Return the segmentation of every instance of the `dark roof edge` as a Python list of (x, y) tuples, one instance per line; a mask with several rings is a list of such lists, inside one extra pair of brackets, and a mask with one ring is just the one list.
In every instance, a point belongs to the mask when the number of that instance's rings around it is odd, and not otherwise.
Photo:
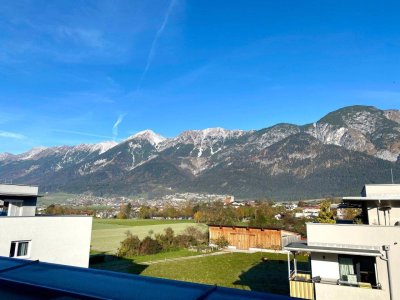
[(207, 224), (207, 226), (212, 227), (218, 227), (235, 228), (241, 228), (252, 229), (269, 230), (284, 231), (286, 231), (291, 232), (289, 231), (281, 228), (267, 227), (263, 227), (249, 226), (237, 225), (239, 226), (233, 225), (227, 225), (211, 224)]

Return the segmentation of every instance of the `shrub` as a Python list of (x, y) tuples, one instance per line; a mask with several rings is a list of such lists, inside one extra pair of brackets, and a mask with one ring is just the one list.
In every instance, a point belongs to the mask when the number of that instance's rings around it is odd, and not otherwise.
[[(182, 234), (175, 236), (173, 229), (169, 227), (165, 229), (163, 234), (156, 234), (154, 238), (150, 236), (154, 233), (149, 231), (149, 236), (145, 237), (142, 241), (135, 235), (133, 235), (128, 230), (126, 233), (127, 237), (121, 242), (120, 247), (117, 252), (117, 256), (122, 257), (131, 257), (137, 255), (155, 254), (164, 251), (168, 251), (182, 248), (197, 247), (203, 245), (208, 245), (208, 233), (206, 233), (193, 226), (188, 226)], [(222, 240), (221, 247), (227, 247)]]
[(154, 254), (161, 252), (162, 248), (163, 249), (161, 245), (158, 241), (151, 238), (151, 237), (148, 236), (144, 238), (140, 244), (139, 254), (143, 255)]
[(196, 243), (191, 245), (195, 246), (193, 245), (204, 244), (208, 244), (208, 236), (209, 236), (208, 232), (204, 232), (202, 231), (198, 228), (194, 226), (189, 226), (183, 231), (183, 235), (187, 235), (192, 237), (196, 242)]
[(215, 241), (214, 239), (214, 244), (217, 245), (219, 249), (221, 249), (225, 248), (229, 246), (229, 243), (227, 239), (223, 236), (219, 236)]
[(164, 234), (156, 234), (155, 237), (157, 242), (161, 245), (162, 249), (167, 251), (172, 249), (175, 248), (175, 237), (173, 229), (171, 227), (167, 227), (169, 228), (164, 229)]
[(179, 248), (188, 248), (192, 246), (196, 246), (198, 245), (198, 241), (192, 236), (186, 234), (182, 234), (175, 237), (175, 245)]
[(129, 231), (127, 231), (126, 234), (127, 237), (120, 244), (120, 248), (118, 248), (117, 252), (117, 256), (121, 257), (134, 256), (139, 254), (140, 247), (141, 243), (139, 238), (137, 237), (139, 236), (134, 235)]

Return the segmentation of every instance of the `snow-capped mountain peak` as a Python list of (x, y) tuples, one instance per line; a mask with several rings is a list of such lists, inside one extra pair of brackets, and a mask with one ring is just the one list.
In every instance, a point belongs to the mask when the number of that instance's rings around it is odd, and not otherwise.
[(101, 154), (109, 150), (118, 144), (117, 142), (113, 141), (105, 141), (93, 145), (93, 151), (99, 151), (99, 154)]
[(139, 132), (131, 136), (127, 139), (125, 140), (146, 140), (154, 146), (156, 146), (166, 140), (166, 138), (158, 134), (151, 130), (147, 129)]
[(0, 153), (0, 161), (4, 160), (9, 159), (15, 156), (15, 155), (5, 152), (7, 153)]
[(199, 130), (191, 130), (185, 131), (179, 135), (174, 139), (174, 142), (181, 142), (185, 143), (190, 142), (196, 144), (201, 143), (206, 140), (223, 141), (229, 138), (238, 137), (246, 133), (246, 131), (240, 130), (229, 130), (217, 127), (215, 128), (210, 128)]
[(20, 159), (22, 160), (26, 160), (34, 158), (34, 157), (42, 152), (47, 149), (49, 148), (41, 146), (39, 147), (35, 147), (33, 148), (29, 151), (25, 153), (21, 154)]

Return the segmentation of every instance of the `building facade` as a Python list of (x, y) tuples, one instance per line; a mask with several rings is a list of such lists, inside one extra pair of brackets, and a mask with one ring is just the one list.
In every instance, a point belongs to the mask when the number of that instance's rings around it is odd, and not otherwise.
[[(361, 219), (363, 224), (331, 224), (307, 223), (307, 243), (291, 243), (285, 249), (289, 251), (289, 277), (291, 296), (307, 299), (361, 299), (365, 300), (380, 299), (386, 299), (391, 300), (400, 299), (400, 273), (399, 269), (400, 263), (400, 212), (400, 185), (365, 185), (360, 197), (344, 197), (342, 202), (350, 207), (358, 206), (362, 210)], [(306, 252), (310, 254), (311, 273), (305, 272), (297, 269), (296, 256), (300, 252)]]
[(2, 184), (0, 188), (0, 256), (42, 261), (47, 262), (82, 267), (88, 267), (89, 260), (92, 218), (85, 216), (38, 216), (35, 214), (38, 195), (38, 187), (18, 185), (6, 185)]

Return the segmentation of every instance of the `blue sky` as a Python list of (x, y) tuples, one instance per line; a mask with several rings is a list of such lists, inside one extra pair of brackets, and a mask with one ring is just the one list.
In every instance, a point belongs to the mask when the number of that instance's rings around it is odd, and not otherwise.
[(69, 145), (123, 139), (141, 130), (149, 128), (167, 137), (175, 136), (184, 130), (217, 127), (232, 129), (258, 129), (282, 122), (304, 124), (317, 120), (328, 112), (344, 106), (356, 104), (373, 105), (383, 109), (400, 107), (400, 3), (396, 1), (267, 1), (148, 0), (110, 1), (60, 1), (10, 1), (2, 1), (0, 13), (0, 152), (20, 153), (37, 146)]

